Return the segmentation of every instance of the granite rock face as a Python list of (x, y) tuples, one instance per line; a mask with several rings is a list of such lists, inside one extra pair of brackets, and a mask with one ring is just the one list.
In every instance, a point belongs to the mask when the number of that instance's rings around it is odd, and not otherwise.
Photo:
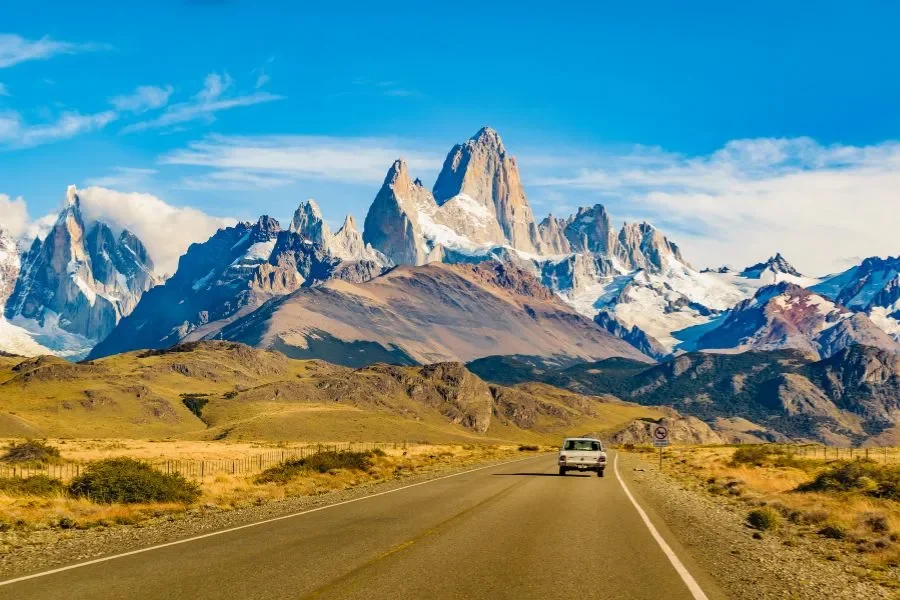
[(12, 294), (21, 266), (21, 262), (19, 252), (16, 243), (6, 230), (0, 227), (0, 308), (2, 308), (8, 298)]
[(8, 319), (20, 318), (33, 321), (40, 327), (58, 328), (63, 331), (96, 340), (103, 339), (121, 319), (132, 311), (144, 293), (161, 280), (153, 273), (154, 265), (146, 249), (138, 238), (128, 230), (123, 230), (117, 237), (106, 223), (98, 220), (87, 228), (80, 209), (80, 201), (76, 188), (71, 185), (67, 192), (66, 202), (55, 223), (44, 240), (36, 239), (24, 257), (15, 287), (5, 306), (5, 314)]
[(434, 186), (433, 194), (438, 204), (442, 205), (461, 195), (465, 195), (487, 211), (488, 215), (497, 221), (509, 245), (518, 250), (530, 253), (541, 253), (543, 244), (534, 217), (523, 188), (516, 159), (508, 154), (499, 135), (494, 129), (484, 127), (465, 143), (456, 145), (449, 153)]

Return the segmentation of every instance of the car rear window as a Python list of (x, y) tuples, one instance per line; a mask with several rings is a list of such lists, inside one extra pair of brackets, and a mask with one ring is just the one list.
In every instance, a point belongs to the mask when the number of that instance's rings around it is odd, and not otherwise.
[(600, 443), (596, 441), (586, 440), (566, 440), (564, 446), (564, 450), (577, 451), (600, 451), (601, 447)]

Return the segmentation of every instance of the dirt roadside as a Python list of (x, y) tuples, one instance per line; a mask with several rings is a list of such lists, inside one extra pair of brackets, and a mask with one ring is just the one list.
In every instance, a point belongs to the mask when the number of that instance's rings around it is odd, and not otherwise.
[(669, 531), (698, 565), (713, 577), (729, 598), (740, 600), (775, 599), (818, 600), (823, 598), (869, 600), (898, 598), (898, 592), (868, 580), (855, 564), (829, 560), (813, 544), (823, 544), (828, 542), (769, 533), (758, 539), (753, 537), (754, 531), (743, 524), (746, 512), (719, 499), (687, 489), (664, 471), (661, 475), (655, 461), (646, 460), (635, 454), (620, 452), (619, 456), (619, 471), (629, 488), (654, 521), (665, 523), (664, 538)]

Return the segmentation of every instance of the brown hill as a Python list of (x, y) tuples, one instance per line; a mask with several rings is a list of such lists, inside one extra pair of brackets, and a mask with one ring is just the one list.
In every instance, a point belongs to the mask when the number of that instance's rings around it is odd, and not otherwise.
[(315, 360), (293, 360), (278, 352), (258, 350), (232, 342), (202, 342), (179, 345), (169, 350), (134, 352), (76, 364), (53, 357), (0, 359), (0, 437), (13, 436), (226, 439), (404, 441), (555, 441), (569, 433), (616, 430), (636, 418), (657, 416), (658, 411), (604, 397), (589, 397), (539, 384), (513, 388), (487, 384), (458, 363), (406, 366), (376, 365), (356, 370)]
[(452, 265), (434, 263), (418, 267), (401, 266), (378, 278), (362, 283), (334, 280), (321, 287), (300, 290), (272, 301), (215, 334), (215, 338), (242, 342), (256, 347), (277, 349), (294, 358), (320, 358), (349, 366), (360, 366), (381, 361), (402, 364), (466, 361), (493, 354), (519, 354), (575, 357), (587, 360), (618, 356), (649, 362), (646, 356), (570, 308), (539, 283), (532, 275), (517, 267), (496, 262)]

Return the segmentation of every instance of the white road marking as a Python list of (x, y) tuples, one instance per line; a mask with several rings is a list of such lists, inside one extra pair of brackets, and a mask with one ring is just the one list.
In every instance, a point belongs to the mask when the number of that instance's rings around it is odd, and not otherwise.
[(708, 598), (700, 586), (674, 552), (659, 533), (651, 521), (646, 513), (637, 502), (629, 490), (621, 476), (618, 469), (618, 454), (615, 455), (614, 462), (614, 472), (620, 484), (641, 518), (653, 537), (688, 588), (695, 600), (708, 600)]
[(266, 524), (300, 516), (397, 492), (439, 481), (487, 469), (498, 467), (540, 457), (540, 455), (485, 466), (408, 485), (378, 493), (311, 509), (230, 528), (136, 550), (91, 560), (4, 581), (0, 581), (0, 587), (24, 581), (38, 578), (87, 566), (168, 547), (191, 542)]

